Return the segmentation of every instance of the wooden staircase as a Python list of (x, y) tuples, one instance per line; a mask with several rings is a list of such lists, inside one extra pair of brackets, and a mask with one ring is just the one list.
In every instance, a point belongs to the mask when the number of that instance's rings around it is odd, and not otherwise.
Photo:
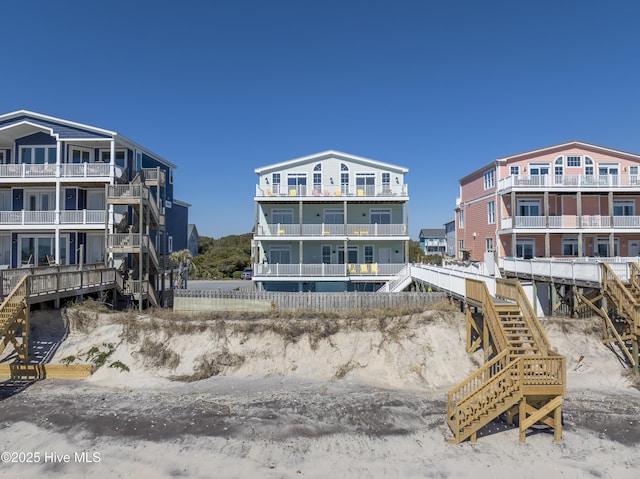
[[(608, 343), (617, 343), (631, 365), (636, 376), (639, 368), (638, 345), (640, 337), (640, 268), (637, 263), (629, 263), (629, 283), (625, 284), (618, 277), (610, 266), (601, 262), (602, 272), (602, 292), (607, 301), (609, 306), (599, 308), (591, 304), (592, 309), (604, 319), (604, 333), (603, 342)], [(615, 319), (621, 319), (616, 324)]]
[[(486, 363), (483, 367), (449, 392), (447, 400), (447, 421), (454, 435), (449, 441), (456, 444), (468, 439), (475, 443), (478, 431), (503, 414), (510, 425), (518, 415), (520, 430), (520, 440), (525, 441), (527, 429), (539, 421), (553, 428), (556, 442), (562, 438), (561, 412), (562, 398), (565, 392), (566, 359), (550, 350), (549, 342), (519, 282), (511, 280), (497, 280), (496, 297), (491, 296), (486, 284), (481, 281), (466, 279), (467, 302), (467, 351), (472, 352), (480, 348), (484, 350)], [(471, 307), (483, 310), (481, 315), (472, 313)]]
[[(24, 364), (28, 361), (29, 309), (26, 302), (27, 294), (27, 276), (23, 276), (10, 293), (6, 296), (0, 307), (0, 338), (2, 338), (0, 344), (0, 354), (4, 351), (5, 347), (11, 342), (18, 356), (19, 361)], [(16, 336), (21, 329), (22, 336), (20, 343)]]

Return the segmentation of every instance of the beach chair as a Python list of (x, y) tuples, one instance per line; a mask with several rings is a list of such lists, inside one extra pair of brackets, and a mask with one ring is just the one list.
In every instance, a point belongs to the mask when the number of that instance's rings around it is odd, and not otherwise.
[(363, 189), (358, 189), (357, 192), (357, 196), (365, 196), (365, 193)]
[(335, 196), (342, 196), (342, 194), (341, 190), (335, 190), (334, 195)]
[(361, 264), (360, 267), (360, 273), (363, 274), (368, 274), (369, 272), (368, 264)]
[(372, 263), (370, 266), (371, 274), (378, 274), (378, 267), (377, 263)]
[(294, 189), (290, 189), (289, 192), (289, 196), (297, 196), (297, 191)]
[(48, 266), (55, 266), (56, 264), (55, 259), (52, 255), (48, 254), (45, 255), (45, 256)]
[(348, 270), (350, 274), (356, 274), (356, 265), (354, 264), (348, 264)]

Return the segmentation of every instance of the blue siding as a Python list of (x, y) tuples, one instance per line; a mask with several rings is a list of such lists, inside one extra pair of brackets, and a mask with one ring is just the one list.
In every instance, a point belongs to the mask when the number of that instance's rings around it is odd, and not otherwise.
[(110, 135), (101, 134), (80, 128), (62, 124), (52, 121), (36, 118), (29, 115), (21, 115), (21, 116), (5, 120), (0, 122), (0, 126), (4, 126), (8, 125), (17, 124), (25, 121), (51, 129), (60, 139), (69, 138), (79, 139), (102, 138), (111, 138)]
[(167, 235), (173, 237), (173, 251), (178, 251), (183, 249), (187, 249), (188, 245), (187, 241), (188, 227), (188, 208), (174, 203), (172, 208), (166, 208), (166, 213)]
[(48, 134), (43, 132), (39, 132), (17, 139), (16, 144), (18, 147), (24, 145), (56, 145), (56, 139)]
[(13, 194), (13, 211), (19, 211), (23, 210), (24, 206), (24, 193), (23, 189), (21, 189), (15, 188), (17, 189), (13, 189), (12, 196)]

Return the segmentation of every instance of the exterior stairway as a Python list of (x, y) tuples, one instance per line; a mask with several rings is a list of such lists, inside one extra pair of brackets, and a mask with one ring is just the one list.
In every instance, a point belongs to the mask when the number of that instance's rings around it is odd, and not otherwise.
[[(128, 229), (129, 233), (113, 233), (107, 239), (107, 248), (110, 253), (125, 255), (129, 255), (128, 267), (132, 268), (127, 271), (125, 289), (130, 297), (137, 301), (141, 310), (145, 302), (160, 307), (162, 300), (158, 290), (163, 287), (162, 277), (165, 272), (164, 242), (166, 241), (164, 205), (166, 201), (166, 173), (160, 168), (142, 168), (129, 183), (122, 185), (111, 185), (107, 187), (107, 202), (111, 205), (122, 205), (128, 207), (131, 224), (122, 226), (122, 229)], [(156, 252), (152, 234), (161, 246)]]
[[(495, 298), (491, 296), (485, 282), (467, 279), (467, 351), (472, 352), (483, 347), (486, 362), (483, 367), (449, 392), (447, 400), (447, 421), (454, 435), (449, 441), (457, 444), (469, 438), (474, 443), (480, 430), (503, 413), (510, 425), (515, 416), (519, 416), (520, 440), (525, 441), (527, 429), (539, 421), (554, 428), (554, 437), (558, 442), (561, 438), (561, 410), (562, 398), (565, 392), (565, 358), (551, 351), (549, 342), (518, 281), (498, 279)], [(482, 315), (472, 314), (471, 307), (482, 309)]]
[[(28, 359), (29, 310), (26, 300), (27, 292), (27, 278), (25, 275), (18, 283), (4, 300), (0, 306), (0, 353), (3, 352), (8, 343), (12, 343), (15, 350), (21, 363), (26, 363)], [(22, 341), (18, 342), (16, 335), (21, 328), (22, 334)]]
[[(629, 361), (636, 375), (639, 369), (638, 344), (640, 337), (640, 268), (637, 263), (629, 263), (629, 283), (625, 284), (618, 277), (609, 265), (601, 262), (602, 272), (602, 292), (608, 303), (608, 308), (598, 308), (590, 302), (591, 307), (604, 319), (604, 343), (617, 343)], [(614, 318), (610, 317), (614, 312), (621, 321), (614, 325)]]

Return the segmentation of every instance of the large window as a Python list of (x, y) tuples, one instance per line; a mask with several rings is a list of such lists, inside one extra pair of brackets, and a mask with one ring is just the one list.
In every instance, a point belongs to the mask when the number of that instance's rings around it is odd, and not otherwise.
[[(115, 165), (125, 169), (126, 163), (126, 150), (115, 150)], [(111, 154), (110, 150), (100, 150), (100, 161), (104, 163), (110, 163)]]
[(344, 224), (344, 211), (341, 209), (324, 209), (324, 224)]
[(302, 196), (306, 195), (306, 191), (307, 179), (306, 173), (288, 173), (287, 178), (287, 186), (289, 191), (289, 195), (298, 195)]
[(275, 264), (291, 264), (291, 254), (290, 247), (286, 246), (271, 246), (270, 251), (270, 263)]
[(271, 223), (276, 224), (293, 224), (293, 209), (273, 209), (272, 212), (272, 218)]
[(594, 175), (594, 170), (593, 161), (590, 157), (585, 157), (585, 175), (590, 176)]
[(493, 188), (495, 184), (495, 170), (492, 169), (487, 171), (484, 174), (484, 188), (485, 190), (491, 188)]
[(534, 245), (534, 241), (531, 239), (523, 239), (521, 240), (517, 240), (516, 245), (516, 256), (526, 259), (530, 259), (534, 257), (534, 252), (535, 250)]
[(495, 224), (495, 201), (490, 201), (492, 202), (488, 202), (487, 206), (488, 212), (488, 224)]
[(56, 146), (22, 146), (20, 149), (20, 157), (22, 163), (31, 164), (43, 164), (47, 163), (52, 164), (56, 163)]
[(530, 199), (522, 199), (518, 201), (518, 216), (540, 216), (541, 204), (540, 200)]
[(83, 148), (75, 147), (70, 147), (70, 153), (69, 157), (70, 163), (87, 163), (91, 161), (92, 154), (92, 150)]
[(25, 191), (25, 210), (30, 211), (51, 211), (55, 210), (55, 190), (38, 190), (28, 191)]
[(390, 173), (388, 172), (383, 172), (381, 176), (383, 193), (390, 193), (390, 187), (391, 183), (390, 178)]
[(322, 190), (322, 165), (323, 164), (320, 163), (316, 164), (313, 170), (313, 189), (317, 192), (315, 193), (320, 193)]
[(370, 214), (370, 224), (391, 224), (391, 210), (385, 209), (371, 209)]
[(356, 192), (358, 196), (371, 196), (375, 195), (375, 173), (356, 173)]
[(458, 219), (459, 219), (458, 223), (458, 227), (460, 228), (464, 228), (464, 210), (459, 210), (458, 215)]
[(364, 251), (364, 263), (370, 264), (374, 262), (374, 249), (372, 245), (365, 245), (363, 249)]
[(613, 212), (614, 216), (635, 216), (635, 200), (614, 200), (613, 205)]
[(321, 248), (322, 259), (322, 263), (327, 264), (331, 264), (331, 246), (329, 245), (323, 245)]

